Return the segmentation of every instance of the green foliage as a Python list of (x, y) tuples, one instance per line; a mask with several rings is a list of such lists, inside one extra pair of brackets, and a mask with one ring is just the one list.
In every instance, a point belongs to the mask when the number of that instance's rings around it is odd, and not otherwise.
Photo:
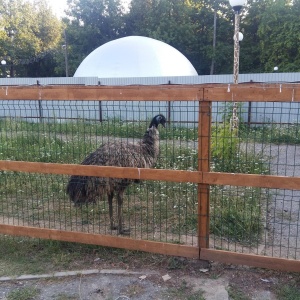
[(297, 1), (283, 0), (279, 0), (275, 1), (267, 0), (258, 1), (254, 0), (249, 0), (247, 3), (247, 13), (242, 20), (241, 27), (245, 29), (245, 38), (241, 44), (241, 72), (272, 72), (275, 66), (279, 66), (279, 72), (296, 72), (300, 70), (300, 54), (298, 50), (300, 45), (299, 34), (299, 22), (297, 6)]
[(70, 64), (70, 74), (72, 75), (85, 57), (98, 47), (105, 43), (115, 39), (123, 37), (125, 35), (124, 31), (123, 8), (120, 0), (68, 0), (67, 18), (63, 19), (66, 26), (66, 33), (69, 47), (68, 49), (68, 53)]
[[(266, 158), (261, 154), (255, 154), (249, 150), (246, 152), (242, 144), (243, 140), (242, 137), (250, 137), (245, 133), (247, 129), (237, 131), (231, 128), (230, 123), (226, 122), (224, 123), (216, 124), (212, 127), (211, 146), (211, 160), (213, 164), (213, 170), (219, 172), (239, 173), (252, 174), (269, 174), (269, 167), (266, 163)], [(259, 140), (255, 139), (256, 143)], [(239, 136), (236, 136), (238, 132)]]
[(212, 161), (214, 165), (214, 171), (233, 172), (235, 171), (237, 161), (239, 140), (236, 135), (235, 130), (232, 130), (230, 123), (224, 123), (218, 126), (218, 124), (212, 127), (211, 151), (212, 155)]
[[(232, 73), (233, 49), (232, 41), (234, 13), (228, 2), (221, 0), (214, 1), (176, 0), (132, 0), (127, 11), (122, 5), (122, 1), (106, 0), (68, 0), (68, 7), (65, 19), (59, 20), (55, 17), (46, 0), (0, 0), (0, 28), (0, 49), (1, 55), (7, 62), (6, 69), (1, 70), (1, 75), (36, 77), (65, 76), (65, 59), (62, 44), (66, 43), (63, 33), (65, 28), (67, 43), (67, 49), (70, 75), (72, 75), (84, 58), (96, 48), (112, 40), (126, 36), (137, 35), (151, 37), (167, 43), (179, 50), (189, 59), (199, 74), (225, 74)], [(242, 12), (241, 25), (241, 30), (244, 34), (244, 39), (241, 43), (240, 60), (240, 72), (244, 73), (265, 72), (272, 72), (275, 65), (279, 67), (279, 72), (298, 72), (300, 68), (299, 40), (300, 25), (298, 16), (299, 8), (299, 1), (283, 0), (274, 1), (268, 0), (257, 1), (249, 0)], [(216, 12), (216, 45), (213, 50), (214, 20), (214, 12)], [(15, 33), (14, 40), (8, 34), (12, 29)], [(214, 68), (211, 67), (214, 60)]]
[[(62, 24), (54, 15), (45, 0), (36, 0), (35, 3), (23, 0), (0, 0), (0, 15), (1, 13), (0, 24), (1, 29), (0, 32), (0, 52), (2, 56), (7, 62), (7, 67), (5, 76), (16, 76), (20, 77), (25, 76), (50, 76), (54, 69), (54, 65), (53, 57), (59, 46), (61, 34)], [(14, 31), (14, 35), (10, 34)]]
[[(233, 71), (231, 65), (228, 61), (228, 55), (233, 56), (233, 47), (231, 43), (228, 43), (228, 39), (233, 34), (229, 34), (231, 26), (229, 21), (225, 16), (228, 12), (228, 4), (224, 1), (180, 1), (174, 0), (150, 1), (132, 0), (129, 13), (125, 16), (126, 20), (126, 24), (125, 28), (128, 35), (143, 35), (157, 39), (167, 43), (179, 50), (192, 62), (199, 74), (210, 74), (211, 59), (214, 57), (215, 61), (215, 73), (219, 72), (224, 73)], [(216, 50), (213, 54), (212, 47), (213, 23), (213, 9), (218, 10), (217, 19), (218, 26), (217, 35), (217, 45)]]
[[(274, 66), (278, 66), (281, 72), (298, 72), (300, 69), (300, 52), (299, 54), (300, 41), (299, 34), (300, 30), (299, 13), (293, 6), (293, 1), (278, 0), (273, 2), (261, 16), (261, 23), (258, 29), (258, 33), (260, 40), (260, 44), (261, 50), (260, 55), (261, 61), (264, 66), (264, 71), (273, 71)], [(267, 38), (269, 42), (266, 42)]]

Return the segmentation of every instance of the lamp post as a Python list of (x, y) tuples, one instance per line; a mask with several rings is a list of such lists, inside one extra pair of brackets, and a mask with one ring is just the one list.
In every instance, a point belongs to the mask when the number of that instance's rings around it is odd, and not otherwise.
[[(234, 38), (234, 52), (233, 73), (233, 83), (238, 85), (239, 69), (239, 42), (243, 37), (243, 35), (239, 32), (240, 16), (240, 12), (243, 6), (244, 6), (245, 0), (229, 0), (230, 5), (232, 6), (235, 14)], [(230, 120), (232, 131), (234, 128), (237, 132), (239, 121), (237, 113), (237, 104), (235, 101), (233, 104), (233, 108), (232, 117)]]
[(230, 5), (232, 6), (235, 14), (235, 18), (234, 35), (234, 57), (233, 76), (233, 80), (234, 84), (238, 84), (239, 68), (239, 38), (240, 34), (239, 32), (240, 16), (240, 12), (243, 6), (244, 6), (245, 0), (229, 0)]
[(65, 61), (65, 69), (66, 77), (69, 77), (69, 73), (68, 68), (69, 70), (68, 63), (68, 51), (67, 46), (68, 48), (67, 41), (66, 31), (64, 29), (64, 34), (65, 44), (61, 47), (64, 49)]

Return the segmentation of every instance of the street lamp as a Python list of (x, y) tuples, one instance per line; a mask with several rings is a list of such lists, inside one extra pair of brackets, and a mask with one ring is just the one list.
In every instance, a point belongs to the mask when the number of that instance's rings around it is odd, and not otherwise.
[[(245, 0), (229, 0), (230, 5), (232, 6), (235, 14), (235, 18), (234, 37), (234, 52), (233, 73), (233, 82), (234, 84), (238, 84), (239, 69), (239, 41), (243, 39), (243, 35), (239, 31), (240, 16), (240, 12), (245, 3)], [(232, 116), (230, 120), (232, 130), (235, 129), (235, 133), (237, 131), (239, 123), (239, 119), (237, 113), (237, 104), (235, 101), (233, 104), (233, 109)]]
[(9, 29), (7, 33), (8, 35), (11, 39), (13, 41), (15, 35), (15, 31), (12, 29), (10, 29), (10, 31)]
[(65, 57), (65, 67), (66, 77), (69, 77), (68, 66), (68, 48), (67, 50), (68, 45), (67, 44), (67, 39), (66, 32), (64, 29), (64, 35), (65, 43), (66, 44), (62, 45), (62, 47), (64, 51)]
[[(243, 33), (239, 32), (238, 35), (239, 42), (241, 42), (243, 39)], [(234, 35), (233, 39), (235, 40), (236, 37)]]
[(232, 6), (235, 14), (235, 18), (234, 37), (234, 57), (233, 76), (233, 80), (234, 84), (238, 84), (239, 66), (239, 40), (240, 35), (239, 30), (240, 16), (240, 12), (245, 3), (245, 0), (229, 0), (230, 5)]

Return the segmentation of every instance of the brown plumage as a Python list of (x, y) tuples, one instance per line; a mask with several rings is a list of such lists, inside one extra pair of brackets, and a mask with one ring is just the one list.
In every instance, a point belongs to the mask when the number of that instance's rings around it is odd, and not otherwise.
[[(87, 156), (81, 164), (86, 165), (113, 166), (122, 167), (150, 168), (153, 167), (159, 154), (159, 139), (158, 124), (165, 126), (166, 120), (164, 116), (160, 114), (152, 119), (149, 127), (140, 141), (136, 144), (119, 141), (109, 142), (101, 146), (94, 152)], [(122, 206), (125, 189), (132, 183), (137, 180), (122, 178), (118, 178), (96, 177), (72, 175), (67, 186), (67, 192), (71, 200), (76, 205), (80, 205), (86, 203), (95, 202), (98, 197), (102, 200), (106, 194), (108, 199), (111, 229), (118, 229), (119, 234), (125, 234), (130, 232), (122, 227)], [(117, 205), (118, 227), (114, 226), (113, 217), (113, 208), (112, 204), (114, 195), (116, 195), (118, 206)]]

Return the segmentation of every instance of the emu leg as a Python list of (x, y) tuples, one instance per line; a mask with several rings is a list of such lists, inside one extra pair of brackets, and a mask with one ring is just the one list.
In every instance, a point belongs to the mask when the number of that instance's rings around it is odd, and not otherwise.
[(108, 198), (109, 210), (110, 224), (111, 230), (115, 230), (118, 228), (114, 225), (113, 218), (113, 206), (112, 204), (113, 200), (113, 196), (114, 196), (113, 192), (107, 194)]
[(118, 208), (118, 230), (119, 234), (128, 235), (130, 234), (130, 229), (124, 229), (123, 226), (123, 222), (122, 211), (123, 203), (124, 191), (119, 191), (118, 196), (117, 194)]

